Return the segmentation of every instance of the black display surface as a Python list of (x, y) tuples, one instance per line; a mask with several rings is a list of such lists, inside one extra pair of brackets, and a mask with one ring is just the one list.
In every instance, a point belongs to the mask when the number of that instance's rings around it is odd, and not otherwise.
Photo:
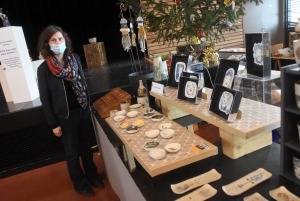
[[(289, 191), (299, 197), (300, 195), (299, 186), (283, 177), (279, 175), (280, 155), (280, 145), (276, 143), (261, 149), (237, 159), (232, 159), (224, 155), (222, 151), (222, 146), (221, 141), (215, 144), (218, 148), (218, 155), (199, 161), (152, 178), (141, 166), (137, 164), (137, 168), (132, 172), (130, 174), (132, 178), (144, 197), (148, 201), (171, 201), (175, 200), (193, 191), (192, 190), (180, 195), (173, 193), (170, 187), (171, 184), (175, 184), (199, 175), (214, 169), (222, 175), (221, 179), (209, 184), (217, 190), (217, 194), (208, 200), (217, 201), (241, 201), (245, 197), (257, 192), (267, 199), (272, 200), (268, 192), (281, 186), (285, 186)], [(254, 171), (259, 168), (263, 168), (272, 174), (271, 178), (252, 188), (238, 196), (231, 197), (224, 193), (222, 186), (229, 184)], [(103, 129), (109, 139), (115, 139), (116, 135), (103, 119), (99, 119), (99, 115), (95, 115), (96, 119)], [(94, 114), (98, 112), (93, 109)], [(115, 144), (112, 140), (111, 144)]]

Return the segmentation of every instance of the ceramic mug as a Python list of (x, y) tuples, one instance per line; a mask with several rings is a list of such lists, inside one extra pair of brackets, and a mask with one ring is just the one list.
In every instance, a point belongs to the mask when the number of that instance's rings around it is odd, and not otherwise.
[(300, 81), (297, 81), (294, 83), (295, 89), (296, 103), (298, 108), (300, 109)]
[(294, 172), (294, 173), (296, 177), (296, 178), (300, 180), (300, 159), (297, 155), (297, 158), (294, 154), (293, 158)]
[(115, 113), (119, 111), (117, 110), (111, 110), (110, 113), (110, 117), (114, 117), (116, 114)]
[(121, 110), (127, 110), (125, 111), (129, 112), (129, 107), (130, 105), (128, 101), (124, 101), (126, 102), (121, 102), (120, 105)]

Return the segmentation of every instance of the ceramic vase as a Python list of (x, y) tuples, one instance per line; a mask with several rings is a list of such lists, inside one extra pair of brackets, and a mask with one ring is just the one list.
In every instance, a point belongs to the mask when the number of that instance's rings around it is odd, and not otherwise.
[(294, 40), (293, 43), (294, 54), (296, 63), (300, 68), (300, 40)]

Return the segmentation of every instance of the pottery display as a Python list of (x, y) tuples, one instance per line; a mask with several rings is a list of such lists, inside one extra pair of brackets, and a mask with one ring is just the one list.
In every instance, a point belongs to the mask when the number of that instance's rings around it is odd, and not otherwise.
[(149, 138), (155, 138), (159, 135), (160, 131), (157, 129), (153, 129), (155, 130), (150, 130), (145, 132), (145, 135)]
[(130, 125), (130, 126), (126, 128), (126, 132), (132, 134), (137, 132), (139, 128), (138, 126)]
[(151, 151), (150, 150), (158, 147), (159, 146), (159, 142), (153, 141), (149, 142), (148, 142), (144, 145), (144, 149), (147, 151)]
[(175, 132), (173, 129), (164, 129), (160, 131), (160, 134), (162, 138), (168, 139), (173, 137)]
[(168, 144), (164, 146), (166, 147), (164, 147), (167, 152), (173, 153), (177, 152), (181, 149), (181, 145), (178, 143), (168, 143)]
[(172, 128), (172, 124), (170, 123), (163, 123), (158, 126), (160, 130), (167, 129), (168, 129)]
[(87, 40), (91, 43), (89, 44), (93, 44), (97, 43), (97, 38), (95, 37), (91, 38), (90, 38)]
[(120, 123), (119, 126), (122, 128), (127, 128), (131, 125), (131, 121), (127, 119), (126, 119)]
[(125, 116), (121, 115), (116, 115), (118, 116), (114, 116), (114, 120), (117, 121), (121, 121), (125, 119)]
[(300, 40), (294, 40), (293, 43), (293, 47), (295, 60), (297, 65), (300, 67)]
[(165, 157), (166, 153), (167, 152), (163, 149), (159, 148), (153, 148), (155, 149), (151, 149), (149, 152), (149, 154), (153, 159), (158, 160), (159, 160)]
[(201, 187), (186, 195), (174, 201), (191, 201), (196, 200), (203, 201), (208, 199), (214, 196), (217, 192), (217, 190), (213, 188), (213, 187), (208, 184), (206, 184)]
[(298, 81), (297, 81), (294, 83), (295, 93), (297, 107), (300, 109), (300, 80)]
[(155, 115), (151, 117), (151, 120), (156, 122), (161, 121), (162, 121), (163, 117), (163, 115)]
[(293, 201), (300, 200), (300, 198), (293, 194), (289, 191), (283, 186), (280, 186), (279, 188), (272, 190), (269, 191), (270, 196), (274, 199), (278, 201), (290, 201), (295, 200)]
[(131, 111), (126, 114), (127, 116), (133, 118), (131, 117), (136, 117), (138, 115), (138, 111)]

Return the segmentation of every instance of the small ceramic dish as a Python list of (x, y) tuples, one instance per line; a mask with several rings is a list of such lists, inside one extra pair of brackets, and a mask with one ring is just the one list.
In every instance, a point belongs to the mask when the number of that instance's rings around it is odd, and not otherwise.
[(132, 112), (128, 112), (127, 115), (129, 117), (136, 117), (138, 115), (138, 111), (130, 111)]
[(162, 123), (157, 127), (161, 130), (165, 129), (169, 129), (172, 128), (172, 124), (170, 123)]
[(130, 120), (126, 119), (120, 123), (119, 126), (122, 128), (126, 128), (130, 126), (131, 122)]
[(153, 130), (150, 130), (145, 132), (145, 135), (149, 138), (155, 138), (159, 135), (160, 131), (157, 129)]
[(152, 120), (156, 122), (163, 120), (163, 115), (159, 114), (161, 115), (155, 115), (151, 117), (151, 121)]
[(117, 115), (119, 116), (114, 116), (114, 120), (118, 122), (119, 121), (121, 121), (125, 119), (125, 116), (121, 115)]
[(139, 128), (138, 126), (131, 125), (126, 128), (126, 132), (132, 134), (137, 132)]
[(162, 138), (168, 139), (173, 137), (175, 132), (173, 129), (164, 129), (160, 131), (160, 134)]
[(155, 112), (155, 110), (151, 108), (147, 109), (144, 111), (144, 114), (150, 114), (148, 113), (154, 114)]
[(136, 120), (135, 120), (132, 124), (136, 126), (140, 127), (144, 126), (144, 120), (140, 119)]
[(130, 111), (134, 111), (140, 108), (141, 108), (141, 104), (134, 104), (129, 106)]
[(166, 154), (166, 151), (164, 149), (158, 148), (153, 148), (155, 149), (151, 149), (149, 152), (149, 154), (153, 159), (158, 160), (164, 158)]
[(159, 146), (159, 142), (153, 141), (149, 142), (147, 142), (144, 146), (143, 148), (147, 151), (151, 151), (150, 150), (155, 148)]
[(143, 116), (145, 119), (148, 119), (152, 117), (152, 115), (153, 117), (155, 113), (144, 113)]
[(181, 145), (178, 143), (170, 143), (166, 145), (164, 146), (166, 147), (164, 147), (167, 152), (169, 152), (173, 153), (177, 152), (181, 149)]
[(115, 113), (117, 117), (119, 115), (123, 115), (123, 117), (126, 113), (126, 110), (123, 110), (119, 111)]

